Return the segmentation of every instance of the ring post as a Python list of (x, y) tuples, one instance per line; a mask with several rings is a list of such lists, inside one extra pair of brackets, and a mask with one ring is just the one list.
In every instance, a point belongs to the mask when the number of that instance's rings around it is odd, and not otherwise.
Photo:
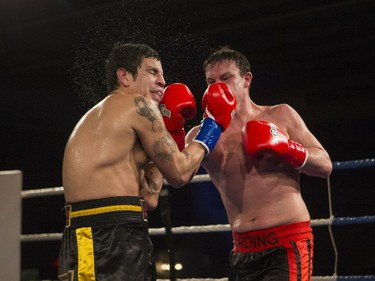
[(174, 238), (172, 231), (171, 213), (170, 200), (170, 194), (169, 192), (168, 187), (162, 189), (160, 194), (161, 212), (161, 217), (163, 224), (164, 222), (166, 233), (166, 242), (169, 254), (170, 274), (170, 281), (176, 281), (175, 259), (175, 255)]
[(20, 280), (21, 262), (20, 258), (21, 244), (20, 240), (21, 230), (21, 200), (22, 172), (18, 170), (12, 171), (0, 171), (0, 225), (1, 223), (0, 234), (1, 239), (0, 246), (0, 264), (1, 280)]

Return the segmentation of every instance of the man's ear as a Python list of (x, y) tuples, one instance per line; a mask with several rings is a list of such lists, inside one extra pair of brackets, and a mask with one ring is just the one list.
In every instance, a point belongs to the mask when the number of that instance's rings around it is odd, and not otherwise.
[(132, 82), (132, 77), (131, 73), (130, 73), (123, 68), (119, 68), (116, 73), (119, 84), (124, 86), (125, 87), (131, 86), (130, 85), (131, 80)]
[(248, 72), (244, 74), (245, 81), (245, 85), (246, 89), (248, 87), (250, 87), (251, 83), (253, 77), (251, 72)]

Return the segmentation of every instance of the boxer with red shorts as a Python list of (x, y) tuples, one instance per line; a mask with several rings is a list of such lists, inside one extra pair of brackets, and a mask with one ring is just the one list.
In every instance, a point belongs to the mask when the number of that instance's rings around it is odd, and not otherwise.
[[(224, 82), (229, 86), (236, 98), (236, 107), (233, 119), (211, 152), (202, 162), (202, 166), (208, 173), (212, 182), (220, 194), (233, 235), (234, 247), (229, 260), (230, 280), (255, 280), (259, 281), (272, 280), (282, 281), (299, 280), (307, 281), (311, 279), (313, 250), (313, 238), (309, 224), (310, 218), (308, 209), (301, 194), (300, 177), (302, 173), (308, 176), (327, 178), (332, 170), (332, 163), (327, 152), (307, 127), (300, 115), (290, 106), (284, 103), (273, 105), (258, 105), (251, 99), (250, 92), (253, 77), (249, 62), (244, 55), (227, 47), (222, 47), (209, 55), (203, 65), (206, 81), (208, 85)], [(192, 142), (199, 128), (195, 127), (187, 133), (186, 143)], [(267, 93), (274, 96), (278, 93)]]
[(233, 232), (233, 239), (234, 247), (230, 255), (231, 273), (229, 280), (283, 280), (287, 281), (311, 280), (313, 266), (312, 262), (313, 258), (313, 236), (309, 221), (298, 223), (283, 225), (266, 229), (251, 231), (244, 233), (239, 233)]

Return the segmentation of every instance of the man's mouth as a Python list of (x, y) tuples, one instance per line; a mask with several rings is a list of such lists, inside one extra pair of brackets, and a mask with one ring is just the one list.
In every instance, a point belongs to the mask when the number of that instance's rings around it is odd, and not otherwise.
[(162, 92), (152, 92), (152, 96), (153, 100), (159, 103), (162, 98), (163, 94)]

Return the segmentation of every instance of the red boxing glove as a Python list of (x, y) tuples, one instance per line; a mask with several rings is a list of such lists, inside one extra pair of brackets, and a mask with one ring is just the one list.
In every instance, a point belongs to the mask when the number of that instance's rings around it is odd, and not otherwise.
[(184, 84), (180, 83), (176, 83), (168, 86), (164, 89), (163, 96), (159, 104), (159, 108), (161, 112), (166, 128), (171, 135), (174, 139), (178, 146), (181, 152), (185, 147), (185, 133), (184, 126), (185, 120), (190, 120), (195, 116), (196, 112), (196, 103), (193, 95), (189, 88)]
[(293, 168), (300, 169), (305, 165), (308, 157), (308, 153), (305, 147), (298, 143), (288, 138), (284, 133), (279, 130), (277, 126), (269, 122), (263, 121), (257, 121), (253, 120), (248, 122), (242, 129), (242, 136), (244, 147), (247, 152), (251, 156), (253, 156), (264, 151), (270, 150), (281, 156), (286, 163), (290, 164)]
[(203, 96), (202, 103), (202, 107), (205, 112), (204, 117), (206, 118), (208, 117), (216, 121), (220, 126), (223, 132), (225, 131), (233, 117), (235, 113), (236, 99), (234, 94), (226, 83), (221, 82), (217, 82), (208, 86)]

